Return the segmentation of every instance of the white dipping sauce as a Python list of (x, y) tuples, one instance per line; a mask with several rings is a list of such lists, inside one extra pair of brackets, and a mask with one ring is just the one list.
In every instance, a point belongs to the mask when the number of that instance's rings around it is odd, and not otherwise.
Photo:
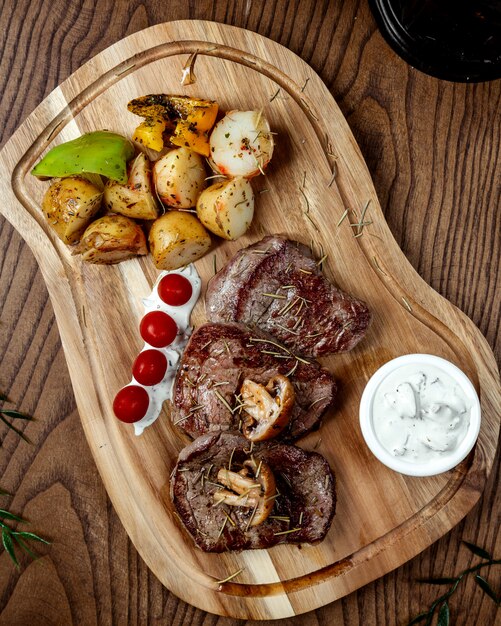
[[(191, 312), (199, 297), (201, 288), (201, 280), (193, 264), (191, 264), (182, 269), (161, 272), (153, 287), (152, 292), (148, 298), (143, 299), (144, 309), (144, 314), (154, 311), (162, 311), (169, 314), (177, 324), (178, 333), (173, 343), (164, 348), (155, 348), (166, 356), (168, 364), (166, 374), (161, 382), (153, 386), (141, 385), (133, 376), (130, 384), (141, 386), (147, 391), (149, 398), (149, 404), (147, 412), (143, 418), (133, 424), (136, 435), (141, 435), (146, 427), (151, 425), (159, 416), (164, 402), (171, 398), (173, 386), (180, 358), (191, 334), (193, 328), (189, 325)], [(188, 279), (192, 287), (192, 295), (186, 304), (179, 306), (171, 306), (162, 301), (158, 294), (157, 288), (160, 281), (168, 274), (179, 274)], [(146, 343), (141, 351), (154, 348)]]
[(372, 415), (374, 431), (381, 445), (392, 455), (410, 463), (425, 463), (429, 460), (447, 457), (455, 451), (466, 436), (470, 422), (471, 404), (463, 390), (453, 378), (440, 368), (429, 364), (405, 365), (390, 372), (381, 382), (375, 392), (372, 405)]

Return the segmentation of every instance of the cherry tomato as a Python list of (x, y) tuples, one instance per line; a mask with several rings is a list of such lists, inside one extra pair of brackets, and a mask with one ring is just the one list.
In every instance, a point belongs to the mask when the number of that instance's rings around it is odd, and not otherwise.
[(182, 275), (174, 273), (175, 274), (169, 274), (162, 278), (158, 285), (158, 294), (162, 301), (171, 306), (181, 306), (187, 303), (190, 299), (192, 295), (192, 286), (189, 280)]
[(132, 372), (135, 379), (144, 386), (151, 386), (160, 383), (164, 377), (167, 370), (167, 359), (163, 353), (157, 350), (152, 349), (148, 349), (139, 354), (134, 363)]
[(148, 409), (149, 403), (149, 396), (145, 389), (136, 385), (128, 385), (120, 390), (115, 397), (113, 404), (113, 409), (116, 416), (119, 420), (128, 423), (133, 423), (142, 419), (145, 415)]
[(177, 325), (171, 316), (161, 311), (153, 311), (144, 316), (140, 324), (140, 332), (141, 336), (145, 342), (157, 348), (165, 347), (173, 342), (177, 334)]

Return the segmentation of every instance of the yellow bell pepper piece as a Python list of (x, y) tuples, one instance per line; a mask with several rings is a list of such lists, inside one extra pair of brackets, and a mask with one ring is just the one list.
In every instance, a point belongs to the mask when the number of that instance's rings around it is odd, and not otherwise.
[(187, 96), (172, 96), (164, 94), (152, 94), (131, 100), (128, 104), (128, 110), (146, 119), (136, 129), (133, 139), (149, 148), (159, 151), (164, 147), (163, 137), (172, 132), (170, 139), (172, 144), (182, 147), (187, 147), (204, 156), (209, 156), (210, 150), (209, 146), (208, 133), (214, 125), (218, 114), (218, 104), (213, 101), (194, 98)]
[(166, 128), (166, 121), (161, 119), (148, 118), (137, 127), (134, 132), (133, 140), (143, 145), (148, 148), (158, 151), (160, 151), (164, 148), (163, 134)]
[(210, 154), (210, 148), (208, 134), (205, 132), (200, 132), (196, 130), (192, 124), (186, 121), (179, 121), (176, 126), (174, 133), (170, 138), (170, 142), (174, 145), (181, 147), (187, 147), (199, 154), (208, 157)]
[(217, 102), (181, 96), (170, 96), (169, 99), (174, 109), (178, 111), (183, 121), (185, 121), (195, 126), (197, 131), (209, 131), (215, 123), (218, 111), (218, 106)]

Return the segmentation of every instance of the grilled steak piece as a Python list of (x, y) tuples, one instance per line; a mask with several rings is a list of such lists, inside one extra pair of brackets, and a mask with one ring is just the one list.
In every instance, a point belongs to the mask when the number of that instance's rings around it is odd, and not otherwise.
[(234, 321), (260, 328), (277, 338), (295, 352), (310, 356), (315, 356), (351, 350), (364, 336), (371, 319), (371, 315), (365, 303), (341, 291), (324, 278), (309, 248), (301, 244), (276, 235), (266, 237), (259, 242), (239, 251), (235, 256), (209, 283), (206, 296), (206, 309), (208, 320), (215, 322), (227, 322)]
[(276, 374), (287, 375), (295, 390), (295, 398), (290, 422), (279, 435), (280, 440), (294, 441), (319, 424), (321, 417), (333, 401), (337, 386), (328, 371), (320, 367), (318, 363), (299, 360), (287, 349), (259, 331), (253, 331), (241, 324), (207, 324), (198, 328), (191, 337), (183, 354), (174, 385), (171, 420), (194, 438), (210, 431), (238, 429), (246, 415), (239, 406), (238, 394), (245, 378), (264, 385)]
[[(334, 516), (336, 500), (334, 476), (326, 460), (316, 452), (307, 452), (295, 446), (269, 442), (258, 444), (249, 453), (249, 442), (238, 432), (223, 432), (203, 435), (182, 450), (171, 478), (171, 498), (183, 523), (194, 539), (198, 547), (207, 552), (267, 548), (279, 543), (315, 542), (324, 538)], [(269, 466), (275, 477), (277, 492), (271, 495), (276, 501), (269, 517), (259, 525), (249, 526), (253, 511), (250, 507), (234, 506), (223, 504), (214, 505), (214, 493), (221, 489), (217, 482), (217, 473), (222, 468), (229, 468), (230, 462), (232, 471), (237, 472), (242, 469), (244, 461), (250, 458), (251, 453), (257, 465), (261, 460)], [(294, 532), (281, 534), (290, 530)]]

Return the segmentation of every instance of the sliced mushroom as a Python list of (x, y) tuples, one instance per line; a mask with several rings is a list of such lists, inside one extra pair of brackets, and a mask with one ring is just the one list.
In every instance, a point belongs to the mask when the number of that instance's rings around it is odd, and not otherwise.
[(222, 504), (252, 508), (253, 510), (248, 527), (257, 526), (266, 520), (274, 506), (274, 497), (276, 493), (276, 485), (274, 476), (268, 465), (262, 461), (258, 463), (253, 459), (244, 462), (244, 468), (238, 473), (221, 467), (216, 477), (219, 483), (230, 489), (222, 489), (213, 494), (215, 505)]
[(251, 380), (245, 378), (240, 391), (244, 410), (248, 415), (243, 424), (243, 435), (251, 441), (261, 441), (275, 437), (285, 428), (291, 417), (295, 396), (294, 388), (287, 377), (278, 374), (270, 379), (266, 387)]
[(217, 481), (231, 490), (220, 490), (214, 494), (215, 504), (225, 503), (233, 506), (252, 507), (257, 505), (261, 489), (261, 484), (252, 478), (229, 470), (225, 468), (221, 468), (217, 475)]
[(244, 462), (244, 466), (250, 468), (253, 472), (256, 480), (258, 480), (262, 487), (262, 494), (259, 499), (258, 504), (254, 511), (253, 518), (248, 526), (256, 526), (265, 521), (270, 514), (274, 506), (276, 493), (276, 483), (273, 473), (270, 468), (265, 462), (261, 461), (257, 464), (253, 458)]

